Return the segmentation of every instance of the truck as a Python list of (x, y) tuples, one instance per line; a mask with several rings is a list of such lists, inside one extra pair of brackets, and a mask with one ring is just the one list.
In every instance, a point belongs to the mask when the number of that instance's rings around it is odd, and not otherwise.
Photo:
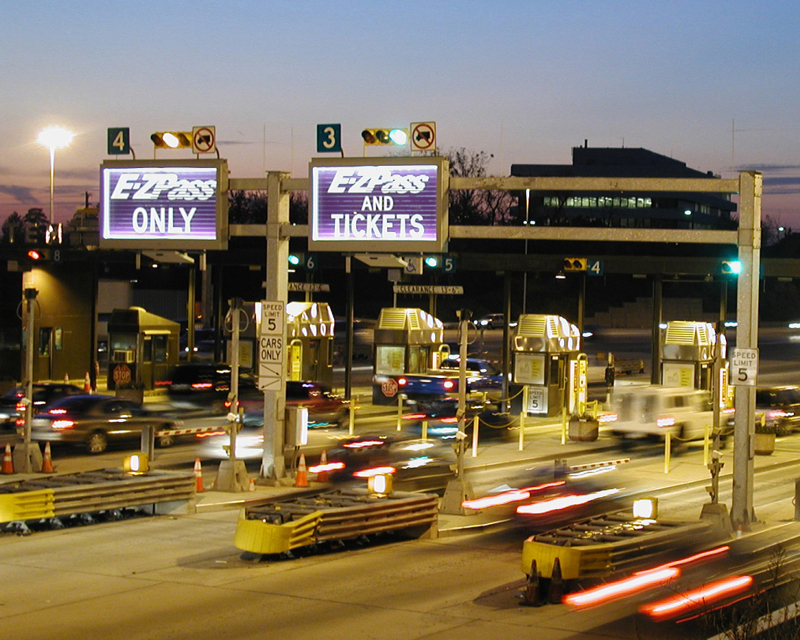
[[(434, 397), (442, 397), (455, 396), (459, 391), (460, 358), (456, 356), (451, 356), (443, 360), (438, 367), (422, 374), (405, 374), (397, 378), (399, 392), (411, 400), (425, 400)], [(502, 374), (489, 360), (477, 358), (468, 357), (466, 361), (467, 387), (467, 396), (476, 395), (484, 392), (499, 391), (502, 387)]]

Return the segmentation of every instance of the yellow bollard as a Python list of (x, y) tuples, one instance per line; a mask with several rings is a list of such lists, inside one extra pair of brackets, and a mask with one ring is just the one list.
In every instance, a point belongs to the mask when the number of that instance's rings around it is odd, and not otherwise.
[(354, 435), (355, 411), (358, 404), (358, 394), (351, 399), (351, 404), (349, 408), (349, 412), (348, 431), (350, 436)]
[(669, 473), (671, 450), (671, 440), (672, 434), (668, 432), (665, 437), (665, 473)]
[(472, 450), (472, 457), (477, 457), (478, 453), (478, 440), (479, 420), (479, 416), (475, 415), (473, 422), (473, 427)]
[(402, 430), (402, 422), (403, 400), (403, 395), (400, 393), (398, 393), (397, 423), (396, 428), (398, 432)]
[(704, 444), (703, 465), (708, 466), (709, 462), (710, 440), (711, 425), (706, 425), (705, 429), (704, 438)]
[(564, 445), (567, 443), (567, 409), (566, 405), (562, 407), (562, 419), (561, 440), (561, 444)]
[(422, 438), (423, 440), (427, 440), (428, 421), (423, 419), (422, 424)]
[(524, 440), (525, 418), (527, 411), (529, 396), (529, 389), (527, 385), (523, 386), (522, 405), (522, 409), (520, 414), (519, 427), (519, 451), (523, 451), (524, 447)]

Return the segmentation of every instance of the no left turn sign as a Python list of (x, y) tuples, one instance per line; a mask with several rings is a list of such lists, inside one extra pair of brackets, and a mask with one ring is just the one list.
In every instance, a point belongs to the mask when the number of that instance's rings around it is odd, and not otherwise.
[(422, 151), (435, 150), (436, 146), (436, 126), (435, 122), (423, 122), (419, 123), (412, 123), (411, 128), (411, 151)]
[(215, 126), (204, 126), (200, 127), (193, 127), (192, 132), (192, 151), (197, 154), (204, 153), (213, 153), (216, 151), (215, 136)]

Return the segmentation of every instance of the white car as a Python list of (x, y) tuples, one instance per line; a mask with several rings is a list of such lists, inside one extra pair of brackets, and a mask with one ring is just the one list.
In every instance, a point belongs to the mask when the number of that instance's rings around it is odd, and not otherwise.
[[(706, 392), (680, 387), (644, 386), (616, 387), (613, 393), (611, 411), (605, 418), (606, 430), (615, 436), (623, 439), (646, 438), (663, 440), (668, 433), (679, 442), (701, 439), (713, 423), (713, 413), (710, 395)], [(727, 413), (720, 413), (720, 425), (728, 421)], [(708, 433), (713, 436), (713, 430)]]

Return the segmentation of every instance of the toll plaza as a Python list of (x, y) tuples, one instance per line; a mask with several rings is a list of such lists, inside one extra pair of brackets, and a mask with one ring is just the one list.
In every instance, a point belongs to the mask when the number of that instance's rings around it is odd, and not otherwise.
[(711, 391), (713, 387), (713, 366), (718, 342), (722, 361), (726, 360), (726, 337), (722, 334), (718, 334), (711, 323), (690, 321), (669, 321), (663, 333), (661, 365), (661, 379), (664, 386), (676, 386)]
[(443, 355), (449, 353), (449, 348), (444, 343), (444, 326), (442, 322), (430, 314), (418, 308), (383, 308), (380, 313), (374, 333), (373, 403), (384, 405), (396, 403), (398, 390), (397, 378), (406, 373), (425, 373), (428, 369), (436, 367)]
[(171, 321), (151, 313), (140, 307), (132, 307), (128, 309), (116, 309), (112, 311), (108, 324), (109, 342), (108, 390), (130, 389), (151, 390), (169, 380), (169, 373), (178, 361), (180, 324), (176, 322)]
[(288, 361), (287, 380), (292, 381), (308, 380), (322, 382), (330, 386), (333, 382), (334, 323), (334, 315), (327, 302), (291, 302), (286, 305)]
[[(579, 380), (574, 376), (579, 369), (573, 367), (572, 363), (577, 360), (580, 348), (580, 333), (577, 327), (561, 316), (538, 314), (524, 314), (519, 317), (517, 330), (513, 340), (514, 383), (527, 386), (527, 413), (543, 416), (551, 416), (559, 414), (563, 408), (571, 406), (575, 401), (570, 390), (574, 385), (570, 384), (570, 379)], [(585, 366), (584, 368), (584, 390), (585, 388)]]

